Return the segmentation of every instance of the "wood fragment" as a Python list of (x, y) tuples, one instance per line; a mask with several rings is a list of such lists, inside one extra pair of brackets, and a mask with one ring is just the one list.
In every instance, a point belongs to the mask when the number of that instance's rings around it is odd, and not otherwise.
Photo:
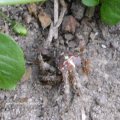
[[(49, 48), (53, 38), (55, 36), (56, 32), (55, 32), (61, 24), (63, 20), (65, 12), (66, 12), (66, 5), (64, 1), (65, 0), (60, 0), (61, 6), (62, 4), (62, 9), (58, 20), (56, 24), (54, 26), (54, 23), (51, 23), (51, 25), (48, 36), (44, 44), (44, 48)], [(54, 1), (55, 3), (55, 0)]]
[[(55, 0), (54, 3), (54, 25), (57, 23), (58, 19), (58, 15), (59, 7), (58, 0)], [(58, 29), (55, 29), (54, 39), (57, 39), (58, 37)]]

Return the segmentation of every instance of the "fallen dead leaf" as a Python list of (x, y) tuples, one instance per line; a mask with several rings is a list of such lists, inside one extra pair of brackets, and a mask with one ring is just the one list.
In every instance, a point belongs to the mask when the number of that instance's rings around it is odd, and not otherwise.
[(51, 22), (52, 22), (51, 18), (47, 13), (42, 10), (41, 10), (38, 15), (38, 18), (40, 22), (43, 29), (48, 28), (46, 27), (50, 26)]
[(68, 16), (64, 18), (62, 26), (62, 30), (68, 32), (75, 33), (77, 27), (79, 27), (79, 22), (72, 16)]

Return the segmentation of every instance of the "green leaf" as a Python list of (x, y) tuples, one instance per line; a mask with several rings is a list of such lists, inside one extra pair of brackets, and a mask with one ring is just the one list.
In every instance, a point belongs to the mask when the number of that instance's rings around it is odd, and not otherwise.
[(27, 35), (27, 30), (22, 24), (18, 22), (14, 22), (12, 26), (15, 33), (16, 33), (20, 35), (25, 35), (23, 36)]
[(2, 33), (0, 33), (0, 88), (3, 89), (8, 89), (6, 90), (14, 89), (16, 86), (18, 82), (21, 78), (25, 71), (25, 65), (24, 56), (23, 52), (17, 43), (10, 37)]
[(31, 3), (38, 2), (43, 2), (47, 0), (0, 0), (0, 6), (3, 5), (10, 5), (23, 4)]
[(120, 23), (120, 0), (104, 0), (101, 7), (101, 17), (102, 21), (103, 21), (108, 24), (113, 25), (118, 23), (119, 21)]
[(87, 6), (91, 7), (95, 6), (99, 4), (99, 0), (82, 0), (82, 3)]

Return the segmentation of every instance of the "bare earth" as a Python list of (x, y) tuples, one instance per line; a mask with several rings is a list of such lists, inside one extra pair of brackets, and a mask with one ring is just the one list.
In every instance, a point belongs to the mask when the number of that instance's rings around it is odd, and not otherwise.
[[(27, 68), (32, 68), (32, 73), (29, 79), (21, 81), (15, 91), (0, 91), (0, 120), (120, 120), (120, 25), (109, 27), (105, 25), (99, 20), (95, 21), (95, 19), (89, 20), (85, 17), (84, 12), (84, 7), (79, 4), (74, 3), (72, 7), (72, 15), (79, 21), (80, 25), (76, 30), (75, 34), (67, 33), (64, 32), (60, 26), (59, 33), (59, 40), (53, 40), (52, 44), (53, 48), (57, 48), (65, 50), (68, 49), (74, 50), (77, 47), (81, 37), (87, 42), (86, 48), (87, 54), (87, 58), (89, 58), (91, 62), (91, 73), (87, 76), (80, 74), (80, 83), (82, 87), (82, 95), (79, 97), (75, 96), (71, 105), (68, 111), (61, 114), (62, 109), (60, 109), (58, 104), (56, 104), (57, 99), (60, 97), (59, 92), (60, 84), (50, 85), (43, 85), (40, 81), (40, 76), (39, 65), (34, 63), (39, 55), (39, 51), (42, 46), (43, 41), (47, 38), (48, 33), (48, 29), (44, 29), (38, 24), (37, 20), (28, 13), (26, 6), (8, 7), (2, 7), (2, 10), (7, 12), (6, 13), (12, 18), (20, 21), (26, 25), (28, 29), (28, 33), (27, 37), (21, 37), (16, 35), (9, 29), (9, 25), (2, 20), (0, 20), (0, 28), (2, 29), (4, 28), (6, 33), (8, 33), (20, 44), (24, 51), (27, 65), (26, 63)], [(45, 6), (45, 10), (49, 15), (53, 16), (53, 4), (50, 0)], [(23, 18), (27, 15), (31, 16), (31, 21), (28, 25)], [(82, 118), (84, 112), (86, 119)], [(33, 62), (33, 64), (28, 64), (29, 62)]]

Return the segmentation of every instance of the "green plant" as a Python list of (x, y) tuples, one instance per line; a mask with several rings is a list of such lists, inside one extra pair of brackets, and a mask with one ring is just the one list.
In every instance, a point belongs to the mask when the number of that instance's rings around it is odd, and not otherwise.
[(23, 26), (24, 25), (18, 22), (14, 21), (13, 23), (12, 21), (12, 28), (14, 32), (20, 35), (26, 36), (27, 34), (27, 29)]
[[(9, 36), (5, 34), (1, 33), (0, 34), (0, 89), (4, 89), (8, 90), (15, 89), (16, 86), (18, 82), (22, 77), (25, 72), (25, 64), (24, 55), (22, 50), (18, 44)], [(16, 33), (24, 35), (28, 34), (27, 33), (27, 31), (25, 27), (21, 24), (15, 21), (11, 21), (6, 15), (1, 12), (0, 11), (0, 16), (1, 16), (8, 22), (10, 22), (13, 27), (13, 29)], [(0, 0), (0, 5), (9, 5), (24, 4), (28, 3), (37, 2), (46, 1), (44, 0)]]
[(47, 0), (0, 0), (0, 5), (10, 5), (23, 4), (31, 3), (38, 2), (42, 2)]
[(100, 4), (101, 8), (100, 6), (100, 13), (102, 21), (103, 21), (108, 24), (112, 25), (116, 24), (120, 22), (120, 0), (82, 0), (82, 3), (87, 6), (92, 7), (93, 7)]
[(13, 89), (17, 86), (16, 85), (21, 78), (25, 71), (25, 65), (24, 56), (23, 52), (17, 43), (9, 36), (5, 34), (1, 33), (0, 34), (0, 88), (10, 90), (8, 89)]

